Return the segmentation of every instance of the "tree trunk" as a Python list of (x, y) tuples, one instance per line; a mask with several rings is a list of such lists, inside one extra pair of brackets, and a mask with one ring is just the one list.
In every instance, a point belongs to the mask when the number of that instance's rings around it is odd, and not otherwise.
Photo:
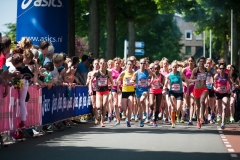
[(135, 54), (135, 29), (134, 22), (133, 20), (129, 20), (128, 23), (128, 31), (129, 35), (127, 36), (129, 36), (128, 51), (128, 56), (134, 56)]
[(105, 56), (107, 60), (112, 59), (114, 59), (116, 56), (116, 29), (115, 12), (115, 0), (106, 0), (107, 8), (107, 21), (106, 19), (107, 25), (107, 43), (106, 54)]
[(100, 26), (99, 7), (98, 0), (89, 0), (89, 52), (91, 52), (93, 53), (95, 58), (99, 58), (99, 54), (100, 38)]
[(69, 7), (68, 11), (69, 9), (68, 18), (68, 56), (70, 57), (75, 56), (75, 0), (71, 0), (67, 3), (69, 3)]
[(233, 65), (234, 65), (238, 68), (239, 68), (239, 64), (238, 49), (238, 31), (237, 26), (238, 28), (237, 23), (237, 13), (236, 15), (234, 11), (233, 13)]
[[(229, 42), (231, 42), (227, 39), (226, 35), (227, 37), (228, 33), (227, 30), (224, 34), (224, 43), (223, 41), (224, 45), (224, 53), (223, 57), (226, 61), (227, 65), (228, 64), (229, 58)], [(218, 58), (222, 57), (221, 56), (219, 53), (218, 57), (219, 56)]]

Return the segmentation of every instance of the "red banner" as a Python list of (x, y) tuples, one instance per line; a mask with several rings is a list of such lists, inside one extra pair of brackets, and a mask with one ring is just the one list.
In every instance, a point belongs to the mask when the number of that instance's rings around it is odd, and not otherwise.
[[(9, 87), (7, 97), (3, 98), (4, 88), (4, 86), (0, 85), (0, 132), (12, 130), (16, 130), (18, 127), (19, 122), (20, 124), (20, 118), (19, 97), (19, 92), (18, 90), (13, 88), (14, 87)], [(41, 115), (42, 109), (42, 104), (41, 106), (42, 100), (41, 96), (42, 94), (42, 90), (37, 88), (36, 86), (29, 86), (28, 93), (29, 91), (30, 98), (28, 102), (26, 103), (27, 107), (27, 114), (26, 127), (36, 126), (37, 125), (41, 125), (42, 121), (42, 113)]]

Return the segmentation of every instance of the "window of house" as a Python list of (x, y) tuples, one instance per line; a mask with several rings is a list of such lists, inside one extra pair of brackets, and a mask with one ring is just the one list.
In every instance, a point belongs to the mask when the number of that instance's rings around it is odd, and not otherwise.
[(190, 30), (186, 30), (185, 33), (185, 39), (188, 40), (192, 40), (192, 31)]
[(203, 38), (202, 39), (202, 34), (198, 34), (200, 35), (196, 35), (196, 40), (202, 40)]
[(186, 52), (184, 52), (188, 55), (191, 54), (191, 46), (186, 46)]

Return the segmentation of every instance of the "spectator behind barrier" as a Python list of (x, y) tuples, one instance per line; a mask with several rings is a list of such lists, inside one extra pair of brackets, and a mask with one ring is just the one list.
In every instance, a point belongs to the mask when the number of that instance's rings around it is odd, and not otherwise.
[(39, 58), (38, 56), (40, 63), (40, 67), (43, 67), (43, 65), (45, 58), (46, 54), (48, 50), (49, 44), (50, 46), (49, 42), (48, 42), (44, 40), (42, 40), (39, 45)]
[(3, 36), (2, 39), (2, 52), (0, 52), (0, 68), (1, 68), (5, 65), (6, 61), (6, 58), (8, 58), (10, 53), (11, 44), (11, 40), (10, 37), (6, 36)]
[(44, 66), (47, 62), (51, 62), (53, 57), (54, 52), (54, 48), (51, 44), (48, 48), (48, 52), (47, 50), (46, 55), (44, 62)]
[(63, 54), (54, 54), (53, 57), (54, 70), (51, 72), (51, 77), (52, 75), (54, 85), (60, 85), (61, 83), (62, 82), (63, 82), (61, 77), (60, 76), (59, 71), (58, 73), (58, 68), (63, 65), (63, 58), (64, 60)]
[(90, 65), (89, 60), (87, 55), (83, 55), (82, 58), (82, 63), (81, 61), (77, 67), (77, 70), (75, 74), (75, 75), (83, 85), (86, 85), (87, 77), (87, 72), (88, 74), (87, 69), (88, 69)]

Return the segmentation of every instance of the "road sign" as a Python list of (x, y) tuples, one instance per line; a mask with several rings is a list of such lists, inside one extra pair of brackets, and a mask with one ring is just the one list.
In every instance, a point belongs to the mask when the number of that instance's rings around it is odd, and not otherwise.
[(135, 42), (135, 48), (144, 48), (145, 47), (145, 43), (143, 42)]
[(145, 52), (144, 49), (135, 49), (135, 55), (141, 56), (139, 55), (144, 55)]

